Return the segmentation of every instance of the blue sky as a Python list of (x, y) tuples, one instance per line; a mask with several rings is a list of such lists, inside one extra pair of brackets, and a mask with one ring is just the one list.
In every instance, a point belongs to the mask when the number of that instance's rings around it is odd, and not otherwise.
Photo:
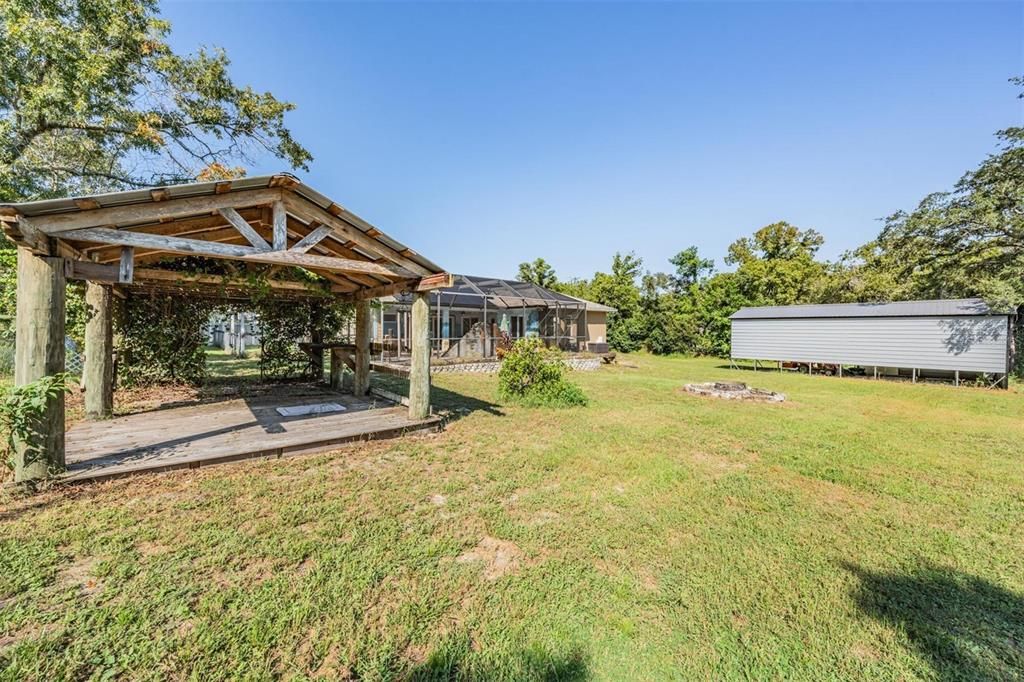
[[(563, 280), (607, 269), (613, 252), (635, 250), (649, 270), (667, 270), (670, 255), (692, 244), (721, 265), (729, 242), (781, 219), (825, 234), (824, 256), (831, 258), (874, 237), (880, 217), (914, 205), (928, 192), (945, 189), (996, 148), (995, 130), (1024, 123), (1021, 104), (1007, 78), (1024, 72), (1024, 3), (609, 3), (177, 2), (163, 3), (176, 49), (189, 52), (199, 45), (222, 45), (233, 59), (232, 77), (297, 104), (287, 123), (315, 157), (305, 181), (453, 272), (513, 277), (518, 262), (544, 256)], [(284, 169), (280, 161), (263, 157), (252, 174)]]

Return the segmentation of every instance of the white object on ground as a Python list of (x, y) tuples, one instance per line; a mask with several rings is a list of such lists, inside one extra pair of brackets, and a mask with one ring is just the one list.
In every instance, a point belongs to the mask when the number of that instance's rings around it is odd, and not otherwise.
[(318, 403), (316, 404), (300, 405), (281, 407), (277, 407), (276, 410), (280, 415), (285, 417), (300, 416), (345, 411), (347, 408), (336, 403)]

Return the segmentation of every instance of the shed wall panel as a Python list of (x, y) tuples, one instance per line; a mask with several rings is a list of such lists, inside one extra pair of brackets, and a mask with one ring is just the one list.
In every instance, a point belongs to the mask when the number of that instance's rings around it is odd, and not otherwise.
[(753, 319), (733, 319), (732, 324), (732, 358), (851, 364), (874, 366), (1003, 373), (1007, 371), (1007, 344), (1008, 318), (1004, 316), (959, 316), (953, 317)]

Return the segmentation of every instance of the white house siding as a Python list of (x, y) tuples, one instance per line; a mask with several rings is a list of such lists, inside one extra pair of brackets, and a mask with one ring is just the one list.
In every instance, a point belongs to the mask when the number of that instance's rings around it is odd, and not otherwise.
[(948, 317), (876, 317), (757, 319), (732, 319), (732, 358), (849, 364), (854, 365), (1000, 373), (1007, 372), (1008, 320), (1007, 316), (952, 316)]

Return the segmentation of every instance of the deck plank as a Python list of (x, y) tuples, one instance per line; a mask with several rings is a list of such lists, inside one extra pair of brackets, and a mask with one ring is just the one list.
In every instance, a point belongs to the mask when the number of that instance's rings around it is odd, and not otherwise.
[[(60, 479), (67, 482), (104, 479), (138, 473), (201, 466), (246, 458), (287, 456), (325, 450), (350, 441), (397, 437), (406, 433), (439, 430), (442, 421), (437, 416), (418, 421), (409, 419), (407, 409), (378, 398), (361, 399), (335, 392), (276, 398), (268, 396), (252, 399), (238, 399), (159, 409), (96, 422), (83, 422), (71, 428), (66, 436), (68, 470)], [(294, 417), (282, 417), (276, 411), (276, 407), (336, 401), (346, 407), (347, 411)]]

